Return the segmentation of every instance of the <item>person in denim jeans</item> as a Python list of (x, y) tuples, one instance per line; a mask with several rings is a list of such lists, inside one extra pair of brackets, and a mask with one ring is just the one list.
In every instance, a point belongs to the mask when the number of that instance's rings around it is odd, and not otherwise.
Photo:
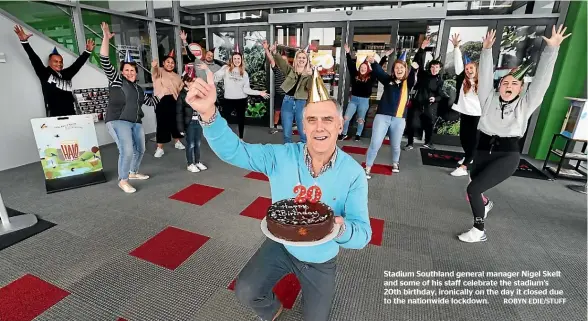
[[(344, 48), (346, 52), (347, 62), (347, 67), (351, 77), (351, 98), (344, 117), (345, 120), (342, 134), (339, 136), (339, 140), (343, 140), (347, 138), (347, 134), (350, 122), (356, 112), (357, 112), (357, 128), (355, 140), (359, 142), (365, 123), (365, 118), (369, 108), (369, 100), (372, 94), (374, 84), (376, 80), (375, 76), (372, 72), (369, 64), (367, 60), (360, 64), (359, 72), (356, 67), (355, 60), (352, 59), (349, 46), (345, 43)], [(391, 54), (393, 50), (389, 50), (380, 61), (380, 66), (384, 65), (387, 60), (387, 56)]]
[(284, 97), (281, 108), (281, 114), (283, 131), (284, 143), (292, 143), (292, 131), (294, 119), (296, 120), (297, 128), (301, 142), (306, 143), (306, 136), (303, 129), (303, 113), (308, 97), (308, 91), (312, 74), (309, 57), (304, 50), (297, 51), (294, 59), (293, 66), (289, 65), (275, 49), (274, 47), (270, 48), (267, 42), (263, 41), (263, 48), (273, 53), (274, 60), (280, 70), (285, 77), (284, 81), (280, 87), (286, 94)]
[(100, 50), (100, 63), (109, 81), (109, 103), (107, 107), (105, 120), (107, 129), (114, 140), (119, 150), (118, 167), (118, 185), (125, 193), (133, 193), (137, 190), (128, 183), (128, 179), (146, 180), (149, 176), (138, 173), (139, 168), (145, 151), (145, 135), (142, 123), (143, 114), (142, 107), (143, 103), (154, 107), (158, 102), (157, 96), (148, 96), (137, 83), (137, 66), (127, 51), (124, 61), (120, 64), (121, 73), (116, 72), (109, 59), (109, 41), (115, 35), (110, 33), (108, 25), (102, 22), (103, 38)]
[(185, 87), (180, 91), (176, 105), (176, 126), (181, 133), (185, 134), (187, 146), (186, 150), (187, 170), (195, 173), (208, 169), (205, 165), (200, 162), (200, 149), (202, 137), (202, 128), (198, 119), (198, 113), (185, 101), (188, 89), (196, 77), (194, 66), (186, 66), (185, 70), (182, 76)]
[(410, 73), (408, 71), (408, 67), (405, 61), (406, 55), (403, 53), (400, 58), (394, 61), (393, 68), (393, 75), (389, 75), (383, 70), (379, 64), (375, 63), (373, 57), (367, 57), (377, 78), (384, 86), (384, 91), (377, 110), (373, 125), (370, 145), (367, 152), (366, 167), (366, 176), (370, 178), (370, 171), (386, 134), (388, 134), (392, 149), (392, 168), (393, 172), (399, 172), (400, 146), (403, 132), (406, 124), (405, 120), (407, 112), (407, 106), (410, 89), (415, 85), (415, 76), (419, 66), (413, 61)]

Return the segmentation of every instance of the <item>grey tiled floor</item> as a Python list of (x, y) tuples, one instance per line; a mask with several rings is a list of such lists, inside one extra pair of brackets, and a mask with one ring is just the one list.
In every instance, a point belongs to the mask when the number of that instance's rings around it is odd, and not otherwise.
[[(125, 196), (115, 184), (117, 155), (115, 146), (105, 146), (102, 151), (108, 183), (47, 195), (45, 191), (40, 164), (32, 164), (0, 173), (0, 190), (7, 206), (32, 213), (56, 223), (55, 227), (0, 252), (0, 288), (29, 272), (72, 293), (35, 320), (116, 320), (119, 316), (130, 320), (186, 320), (213, 321), (252, 320), (253, 313), (239, 304), (232, 292), (226, 288), (264, 239), (256, 219), (240, 216), (240, 212), (259, 196), (270, 197), (269, 183), (243, 178), (249, 172), (221, 162), (203, 143), (203, 161), (210, 169), (196, 174), (186, 172), (184, 152), (167, 145), (165, 157), (158, 159), (153, 157), (154, 145), (149, 141), (141, 172), (153, 175), (150, 180), (136, 183), (137, 193)], [(544, 181), (514, 177), (486, 193), (496, 203), (487, 222), (488, 242), (481, 244), (463, 244), (455, 236), (472, 225), (471, 213), (464, 196), (467, 179), (450, 177), (447, 169), (422, 165), (418, 148), (401, 155), (401, 173), (390, 176), (375, 175), (369, 182), (370, 196), (370, 216), (385, 221), (382, 246), (370, 245), (362, 250), (343, 250), (339, 256), (336, 294), (330, 319), (339, 321), (413, 320), (417, 321), (506, 320), (583, 320), (586, 312), (586, 196), (567, 189), (561, 181)], [(489, 297), (489, 305), (384, 305), (383, 270), (398, 271), (562, 271), (562, 278), (550, 279), (550, 288), (563, 289), (567, 303), (563, 305), (504, 305), (498, 297)], [(209, 236), (210, 240), (177, 269), (172, 271), (135, 258), (128, 253), (166, 227), (173, 226)], [(217, 186), (226, 190), (204, 206), (191, 205), (167, 198), (193, 183)], [(281, 143), (280, 134), (269, 135), (264, 128), (246, 127), (246, 141)], [(302, 320), (300, 295), (293, 309), (284, 312), (282, 320)], [(375, 162), (388, 164), (389, 146), (383, 146)], [(348, 141), (340, 144), (367, 146), (370, 142), (366, 138), (361, 142)], [(352, 155), (361, 163), (365, 156)]]

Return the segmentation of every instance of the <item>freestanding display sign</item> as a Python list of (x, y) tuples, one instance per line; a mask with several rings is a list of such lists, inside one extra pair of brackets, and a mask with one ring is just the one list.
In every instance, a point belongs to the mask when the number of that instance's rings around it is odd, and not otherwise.
[(73, 115), (75, 116), (56, 117), (32, 119), (31, 121), (44, 173), (47, 193), (51, 193), (74, 188), (106, 182), (99, 149), (92, 115)]

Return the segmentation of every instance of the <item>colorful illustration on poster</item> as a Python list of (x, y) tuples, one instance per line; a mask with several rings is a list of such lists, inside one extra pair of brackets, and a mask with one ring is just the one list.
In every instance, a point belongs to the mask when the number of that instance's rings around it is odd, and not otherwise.
[(47, 180), (62, 178), (102, 171), (103, 169), (100, 151), (98, 144), (94, 127), (93, 115), (77, 115), (79, 116), (60, 117), (33, 119), (31, 121), (44, 173)]

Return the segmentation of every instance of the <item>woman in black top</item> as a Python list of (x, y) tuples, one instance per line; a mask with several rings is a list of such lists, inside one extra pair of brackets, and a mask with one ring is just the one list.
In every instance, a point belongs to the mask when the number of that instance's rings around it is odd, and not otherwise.
[[(364, 127), (365, 119), (369, 106), (369, 99), (371, 96), (374, 84), (376, 80), (375, 76), (372, 74), (370, 66), (366, 59), (360, 66), (358, 71), (355, 64), (355, 60), (351, 58), (349, 45), (345, 44), (344, 48), (345, 48), (347, 60), (347, 65), (351, 78), (351, 97), (345, 113), (345, 119), (343, 131), (338, 140), (346, 139), (350, 121), (357, 111), (357, 128), (355, 140), (359, 141)], [(387, 56), (391, 54), (393, 50), (389, 50), (380, 61), (381, 66), (386, 62)]]

